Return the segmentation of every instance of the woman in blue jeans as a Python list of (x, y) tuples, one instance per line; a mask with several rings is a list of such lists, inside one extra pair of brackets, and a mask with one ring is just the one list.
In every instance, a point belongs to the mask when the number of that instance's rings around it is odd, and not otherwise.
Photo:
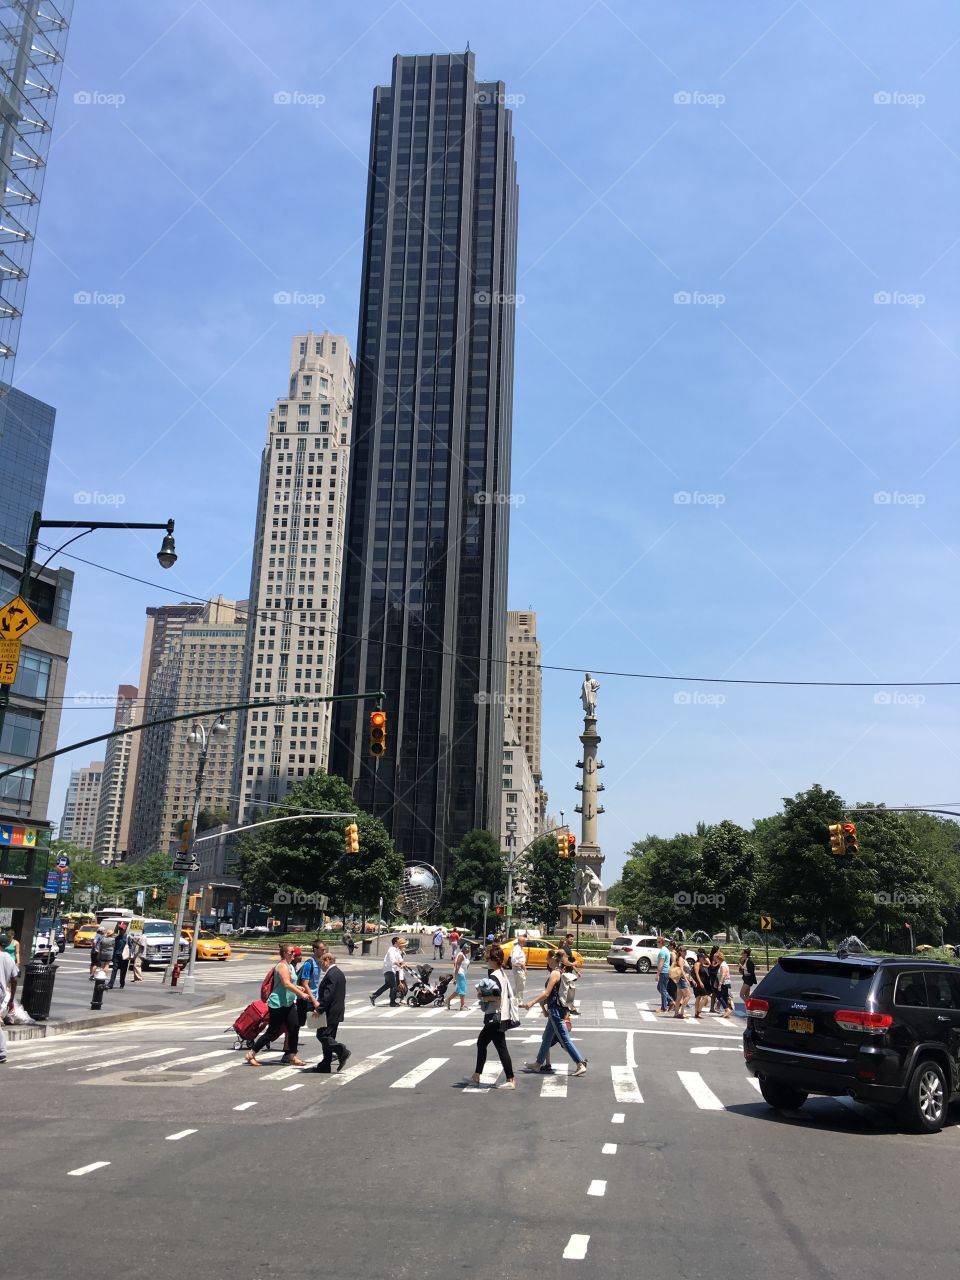
[(548, 967), (550, 971), (544, 991), (538, 997), (520, 1006), (526, 1010), (536, 1005), (544, 1006), (547, 1014), (547, 1024), (535, 1063), (525, 1064), (524, 1071), (549, 1074), (553, 1070), (548, 1064), (549, 1051), (553, 1043), (559, 1042), (577, 1066), (572, 1075), (581, 1076), (587, 1071), (587, 1060), (581, 1056), (573, 1042), (566, 1024), (569, 1013), (568, 1008), (560, 1002), (560, 988), (564, 969), (568, 968), (576, 972), (576, 967), (561, 950), (552, 952), (548, 957)]

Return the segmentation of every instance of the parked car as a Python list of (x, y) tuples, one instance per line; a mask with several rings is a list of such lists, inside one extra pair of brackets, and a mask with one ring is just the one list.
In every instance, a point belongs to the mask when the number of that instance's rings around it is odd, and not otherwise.
[(950, 1101), (960, 1098), (960, 972), (949, 964), (927, 959), (850, 954), (842, 949), (836, 953), (801, 953), (781, 957), (746, 1000), (748, 1023), (743, 1042), (747, 1069), (758, 1079), (762, 1097), (777, 1110), (795, 1110), (811, 1095), (846, 1096), (895, 1111), (901, 1123), (915, 1132), (932, 1133), (943, 1127)]
[[(656, 935), (620, 935), (613, 940), (605, 959), (618, 973), (625, 973), (627, 968), (633, 968), (638, 973), (648, 973), (656, 970), (659, 947)], [(686, 959), (692, 963), (696, 958), (696, 951), (688, 947), (685, 951)]]
[(44, 953), (55, 950), (61, 954), (65, 951), (66, 943), (66, 933), (62, 921), (58, 920), (54, 921), (49, 917), (41, 917), (37, 923), (37, 930), (34, 949), (35, 954)]

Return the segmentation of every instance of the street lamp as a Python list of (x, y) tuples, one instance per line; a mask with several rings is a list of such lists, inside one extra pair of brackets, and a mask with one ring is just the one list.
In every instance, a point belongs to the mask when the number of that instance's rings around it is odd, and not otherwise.
[[(194, 861), (193, 855), (201, 802), (203, 781), (211, 739), (228, 733), (228, 728), (222, 712), (210, 728), (202, 721), (194, 722), (186, 740), (192, 745), (199, 745), (200, 749), (197, 765), (192, 820), (189, 828), (186, 852), (188, 856), (188, 868), (192, 870)], [(173, 967), (179, 960), (179, 943), (187, 906), (189, 873), (188, 869), (182, 884), (170, 961), (163, 975), (163, 985), (169, 984), (172, 976)], [(194, 972), (199, 926), (195, 918), (190, 951), (188, 971), (183, 983), (184, 994), (192, 994), (196, 988)]]

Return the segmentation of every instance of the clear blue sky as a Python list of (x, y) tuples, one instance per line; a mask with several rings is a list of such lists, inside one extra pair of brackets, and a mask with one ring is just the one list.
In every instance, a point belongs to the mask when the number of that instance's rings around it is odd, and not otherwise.
[[(515, 105), (521, 205), (510, 605), (537, 609), (545, 661), (578, 669), (544, 676), (544, 766), (553, 809), (573, 813), (581, 671), (882, 682), (881, 691), (756, 688), (599, 677), (607, 814), (601, 829), (611, 880), (633, 839), (729, 817), (746, 824), (817, 780), (854, 799), (907, 803), (960, 800), (957, 691), (926, 689), (920, 702), (891, 681), (958, 677), (958, 558), (960, 170), (960, 14), (954, 4), (838, 6), (734, 0), (721, 6), (628, 3), (371, 3), (355, 8), (287, 0), (172, 0), (147, 6), (92, 0), (75, 12), (20, 349), (18, 383), (59, 407), (46, 514), (83, 515), (76, 492), (124, 496), (121, 519), (176, 519), (180, 563), (166, 576), (155, 566), (155, 540), (99, 533), (79, 546), (82, 555), (191, 593), (246, 595), (264, 414), (285, 383), (290, 335), (324, 325), (355, 340), (371, 89), (389, 81), (392, 54), (474, 49), (481, 77), (504, 80)], [(77, 565), (69, 694), (106, 694), (137, 678), (145, 606), (176, 598)], [(109, 727), (109, 712), (78, 708), (63, 714), (62, 742)], [(278, 290), (325, 296), (322, 305), (274, 305)], [(74, 303), (80, 292), (123, 296), (122, 305)], [(51, 814), (58, 818), (69, 764), (60, 765)]]

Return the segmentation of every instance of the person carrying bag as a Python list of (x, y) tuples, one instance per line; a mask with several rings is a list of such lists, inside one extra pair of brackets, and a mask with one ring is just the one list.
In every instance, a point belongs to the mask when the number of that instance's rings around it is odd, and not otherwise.
[(478, 1036), (476, 1068), (473, 1076), (467, 1077), (466, 1082), (475, 1087), (480, 1085), (482, 1072), (486, 1062), (488, 1045), (493, 1044), (498, 1054), (506, 1079), (496, 1087), (500, 1089), (516, 1089), (514, 1070), (506, 1042), (506, 1031), (519, 1026), (519, 1006), (504, 967), (505, 957), (501, 947), (494, 943), (489, 952), (490, 975), (478, 984), (478, 995), (484, 1007), (484, 1023)]

